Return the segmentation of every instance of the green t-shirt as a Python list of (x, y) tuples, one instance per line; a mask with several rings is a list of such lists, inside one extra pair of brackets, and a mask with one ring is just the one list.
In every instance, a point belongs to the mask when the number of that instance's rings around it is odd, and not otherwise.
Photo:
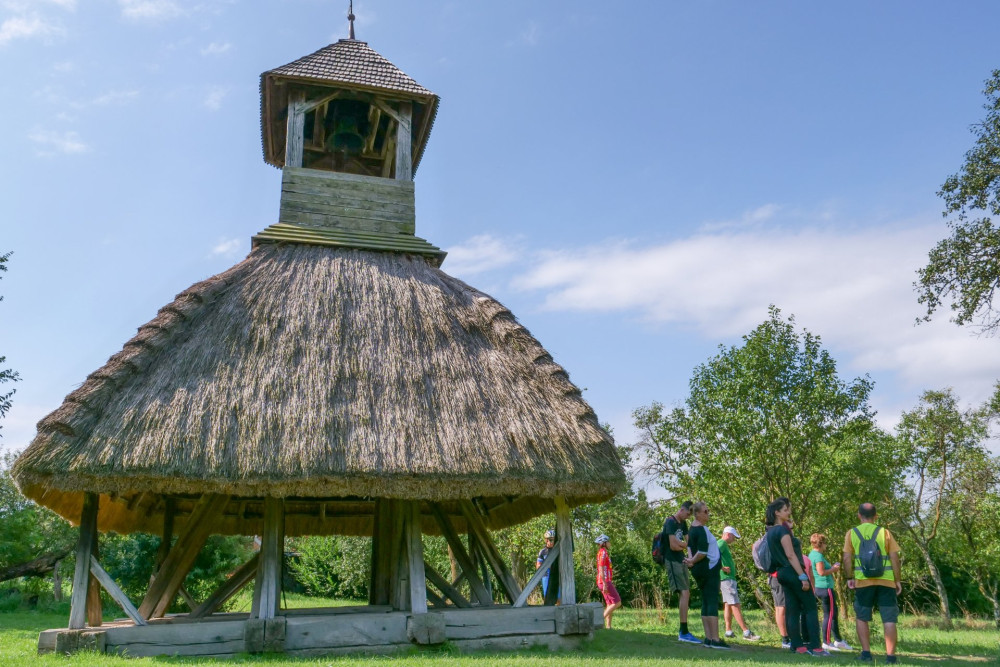
[(834, 582), (832, 574), (820, 575), (817, 566), (818, 562), (823, 562), (828, 573), (829, 573), (833, 565), (826, 559), (825, 555), (817, 550), (813, 549), (807, 556), (812, 563), (813, 574), (816, 588), (834, 588)]
[(724, 569), (720, 569), (720, 576), (721, 580), (728, 580), (735, 579), (735, 569), (734, 560), (728, 545), (724, 540), (718, 540), (718, 546), (720, 554), (720, 564), (721, 568), (730, 567), (728, 574)]

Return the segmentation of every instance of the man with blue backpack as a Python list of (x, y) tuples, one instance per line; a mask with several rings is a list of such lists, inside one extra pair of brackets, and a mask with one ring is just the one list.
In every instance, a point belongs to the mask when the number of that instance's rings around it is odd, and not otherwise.
[(842, 571), (849, 574), (848, 587), (855, 592), (854, 604), (857, 632), (862, 650), (858, 660), (865, 662), (873, 662), (870, 647), (870, 627), (874, 606), (878, 607), (884, 629), (886, 649), (886, 664), (895, 664), (897, 660), (895, 654), (897, 639), (898, 602), (897, 597), (901, 591), (900, 560), (898, 544), (888, 530), (878, 525), (876, 509), (872, 503), (862, 503), (858, 510), (859, 525), (848, 532), (845, 538)]

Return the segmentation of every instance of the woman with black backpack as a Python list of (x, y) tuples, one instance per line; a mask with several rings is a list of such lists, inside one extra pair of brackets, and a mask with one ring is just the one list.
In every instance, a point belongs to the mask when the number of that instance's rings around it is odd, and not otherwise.
[[(813, 595), (808, 573), (803, 568), (803, 557), (800, 540), (794, 536), (790, 527), (792, 509), (788, 498), (778, 498), (768, 505), (766, 511), (766, 523), (771, 526), (767, 531), (767, 540), (771, 558), (771, 566), (776, 572), (777, 578), (785, 594), (787, 631), (791, 641), (791, 650), (803, 654), (810, 653), (814, 656), (831, 656), (821, 646), (816, 600)], [(809, 634), (809, 647), (804, 645), (801, 629), (803, 622)]]

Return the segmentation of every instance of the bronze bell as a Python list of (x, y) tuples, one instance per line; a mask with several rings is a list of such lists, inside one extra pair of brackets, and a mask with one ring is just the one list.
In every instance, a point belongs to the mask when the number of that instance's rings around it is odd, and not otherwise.
[(327, 123), (332, 126), (332, 131), (327, 132), (326, 148), (331, 151), (337, 151), (355, 154), (361, 151), (365, 143), (365, 135), (368, 123), (368, 103), (354, 100), (338, 100), (330, 104), (327, 116)]

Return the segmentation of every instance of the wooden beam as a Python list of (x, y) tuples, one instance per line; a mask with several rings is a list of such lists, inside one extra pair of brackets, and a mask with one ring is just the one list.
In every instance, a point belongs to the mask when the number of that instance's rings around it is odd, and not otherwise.
[(304, 99), (305, 95), (304, 91), (289, 91), (286, 132), (285, 161), (285, 167), (302, 167), (304, 135)]
[(426, 587), (426, 576), (424, 565), (421, 531), (420, 501), (408, 501), (409, 520), (407, 524), (407, 545), (409, 569), (410, 609), (412, 614), (427, 613)]
[(274, 619), (280, 610), (282, 569), (284, 553), (284, 526), (283, 499), (266, 497), (264, 503), (264, 524), (253, 604), (250, 617), (257, 619)]
[(468, 582), (473, 595), (481, 605), (492, 605), (492, 597), (481, 580), (477, 577), (475, 564), (469, 555), (449, 519), (438, 503), (430, 502), (430, 508), (432, 513), (454, 555), (463, 575)]
[(426, 576), (442, 593), (458, 607), (463, 608), (468, 608), (472, 606), (469, 601), (428, 563), (424, 559), (424, 568)]
[(381, 110), (374, 104), (370, 106), (368, 118), (369, 124), (369, 133), (366, 139), (362, 154), (373, 154), (374, 146), (378, 131), (378, 127), (381, 119)]
[(259, 551), (225, 581), (216, 591), (211, 594), (207, 600), (197, 607), (189, 614), (190, 618), (196, 619), (211, 615), (229, 599), (256, 577), (260, 555)]
[(125, 613), (135, 624), (140, 626), (147, 625), (146, 620), (140, 616), (137, 610), (129, 599), (121, 589), (99, 563), (97, 559), (92, 555), (90, 559), (90, 571), (109, 595), (122, 609)]
[(447, 605), (444, 599), (440, 596), (427, 585), (425, 592), (429, 603), (432, 607), (439, 608), (445, 608)]
[(573, 537), (570, 510), (564, 498), (558, 496), (554, 498), (556, 510), (557, 527), (556, 531), (558, 543), (561, 547), (559, 557), (559, 597), (561, 605), (572, 605), (576, 603), (573, 554)]
[(412, 181), (412, 157), (411, 120), (412, 106), (408, 101), (399, 104), (399, 113), (401, 117), (397, 130), (395, 180)]
[(382, 166), (381, 177), (386, 178), (390, 178), (392, 174), (392, 169), (395, 157), (395, 138), (390, 135), (386, 140), (384, 145), (386, 154)]
[(496, 575), (506, 597), (513, 603), (518, 597), (521, 591), (517, 583), (503, 559), (500, 555), (487, 530), (478, 511), (470, 500), (459, 500), (459, 506), (471, 531), (475, 534), (480, 549), (483, 555)]
[[(533, 575), (526, 584), (517, 599), (513, 602), (512, 607), (521, 607), (525, 605), (531, 593), (540, 583), (546, 572), (550, 567), (544, 563), (538, 567)], [(559, 553), (559, 545), (557, 542), (549, 551), (546, 561), (557, 558)]]
[(170, 551), (173, 535), (173, 530), (174, 520), (176, 513), (176, 499), (165, 496), (164, 503), (163, 521), (161, 535), (161, 541), (155, 556), (155, 570), (160, 567)]
[(89, 566), (94, 544), (97, 539), (97, 516), (99, 508), (99, 494), (87, 492), (84, 496), (76, 554), (76, 565), (74, 573), (69, 624), (69, 629), (83, 629), (86, 625), (86, 605), (90, 581), (90, 570)]
[(492, 604), (493, 596), (493, 584), (488, 565), (484, 557), (473, 532), (469, 530), (467, 534), (468, 540), (470, 557), (476, 565), (476, 570), (480, 577), (486, 589)]
[(409, 125), (410, 121), (404, 115), (392, 108), (389, 102), (377, 97), (373, 99), (372, 104), (382, 112), (385, 113), (395, 120), (399, 124), (405, 124)]
[(199, 606), (197, 602), (191, 595), (183, 584), (179, 587), (178, 592), (181, 598), (187, 606), (189, 611), (192, 611)]
[[(100, 591), (101, 587), (96, 577), (91, 573), (89, 576), (89, 580), (86, 605), (87, 609), (87, 625), (91, 627), (98, 627), (102, 625), (103, 619), (103, 608)], [(95, 535), (92, 547), (91, 558), (99, 558), (99, 541), (97, 536), (95, 526)]]
[(391, 526), (390, 557), (390, 605), (397, 610), (407, 610), (409, 593), (408, 580), (408, 573), (406, 553), (406, 544), (404, 539), (406, 518), (403, 511), (403, 501), (393, 499), (389, 501)]
[(177, 539), (157, 573), (138, 610), (142, 617), (148, 619), (162, 616), (177, 594), (179, 589), (194, 563), (197, 556), (229, 500), (229, 496), (218, 494), (206, 494), (200, 498)]
[(305, 101), (303, 92), (303, 100), (301, 104), (302, 113), (306, 113), (322, 105), (324, 105), (340, 97), (343, 93), (343, 91), (337, 91), (324, 97), (309, 101)]

